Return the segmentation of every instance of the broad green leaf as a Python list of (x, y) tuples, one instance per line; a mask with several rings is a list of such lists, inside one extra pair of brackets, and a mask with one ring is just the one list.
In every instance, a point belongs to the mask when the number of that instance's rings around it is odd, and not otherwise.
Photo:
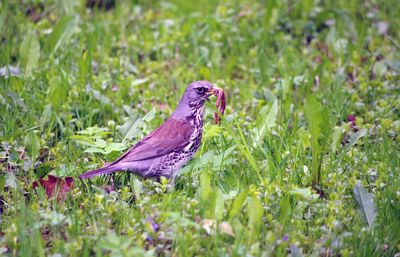
[(200, 158), (197, 159), (195, 163), (195, 168), (201, 168), (205, 166), (213, 159), (215, 155), (214, 151), (211, 150), (201, 155)]
[(78, 135), (74, 135), (69, 138), (75, 139), (78, 143), (85, 146), (90, 146), (83, 152), (90, 153), (96, 153), (109, 154), (115, 151), (122, 151), (128, 147), (122, 143), (108, 142), (102, 138), (112, 132), (106, 131), (109, 129), (105, 128), (93, 127), (89, 127), (86, 129), (78, 132), (77, 131)]
[(275, 126), (277, 118), (278, 112), (278, 101), (279, 100), (275, 99), (272, 104), (268, 111), (267, 106), (263, 107), (260, 114), (262, 117), (265, 112), (267, 114), (263, 117), (263, 121), (261, 126), (258, 130), (258, 132), (255, 139), (255, 145), (259, 145), (262, 140), (264, 137), (266, 132), (270, 129)]
[(141, 85), (147, 82), (148, 80), (148, 78), (143, 78), (145, 79), (138, 79), (134, 80), (131, 84), (132, 87)]
[(90, 147), (84, 150), (85, 153), (100, 153), (105, 154), (105, 151), (103, 149), (95, 147)]
[(320, 155), (323, 151), (326, 145), (331, 134), (331, 128), (328, 112), (314, 96), (310, 95), (307, 97), (307, 101), (304, 107), (304, 114), (308, 124), (309, 130), (311, 135), (312, 155), (312, 179), (314, 185), (318, 185), (320, 181), (321, 177), (319, 166), (321, 156)]
[(47, 102), (51, 103), (51, 104), (55, 110), (58, 110), (63, 103), (67, 100), (68, 89), (67, 87), (68, 85), (58, 77), (52, 77), (49, 82), (49, 86), (47, 92)]
[(96, 142), (96, 147), (101, 148), (105, 148), (107, 144), (108, 143), (104, 140), (100, 138), (96, 138), (95, 144)]
[(15, 189), (16, 189), (18, 184), (17, 183), (17, 178), (16, 178), (14, 173), (12, 172), (6, 172), (5, 179), (5, 186)]
[(248, 216), (249, 220), (248, 223), (250, 230), (250, 235), (252, 239), (252, 240), (256, 237), (257, 237), (261, 228), (262, 223), (263, 209), (261, 201), (255, 196), (252, 196), (248, 204), (248, 210), (247, 208)]
[(200, 196), (203, 201), (207, 199), (211, 191), (211, 179), (209, 175), (206, 171), (203, 171), (200, 175), (200, 189), (199, 187), (200, 192)]
[(152, 120), (153, 119), (154, 119), (156, 113), (156, 109), (154, 108), (153, 108), (148, 112), (147, 112), (145, 116), (144, 115), (142, 119), (144, 122), (148, 122)]
[(117, 152), (125, 150), (128, 147), (124, 144), (120, 143), (107, 143), (107, 144), (104, 149), (105, 153), (108, 154), (114, 151), (119, 151)]
[(40, 45), (36, 35), (33, 31), (32, 33), (28, 33), (24, 38), (21, 44), (20, 49), (20, 62), (22, 67), (23, 67), (26, 74), (30, 74), (33, 70), (37, 68), (40, 56)]
[(134, 191), (135, 197), (138, 201), (139, 200), (141, 199), (141, 195), (143, 192), (143, 185), (141, 181), (135, 176), (131, 176), (131, 182), (130, 184), (132, 188), (133, 193)]
[(0, 192), (4, 192), (4, 190), (6, 182), (6, 174), (0, 174)]
[(126, 139), (131, 139), (136, 138), (142, 134), (142, 130), (140, 128), (144, 126), (145, 124), (142, 119), (135, 117), (131, 117), (121, 126), (117, 126), (118, 131), (120, 132), (123, 137), (123, 141), (121, 142), (125, 142)]
[(119, 250), (120, 248), (120, 239), (117, 235), (113, 234), (108, 234), (106, 237), (99, 241), (99, 246), (105, 249), (112, 250)]
[(35, 132), (31, 131), (29, 131), (25, 137), (25, 145), (27, 149), (28, 154), (32, 161), (35, 161), (37, 158), (39, 154), (40, 146), (40, 141), (38, 137)]
[(343, 127), (340, 127), (336, 126), (333, 131), (331, 146), (331, 151), (332, 153), (336, 153), (337, 147), (339, 143), (341, 138), (342, 138), (343, 132), (344, 131)]
[(264, 131), (265, 129), (269, 129), (274, 126), (275, 126), (277, 118), (278, 112), (278, 101), (279, 100), (275, 99), (269, 111), (267, 116), (266, 117), (265, 121), (264, 126), (261, 131)]
[(40, 117), (39, 123), (42, 130), (43, 130), (46, 123), (51, 122), (53, 115), (53, 113), (52, 104), (46, 104), (44, 107), (43, 111)]
[(319, 198), (319, 196), (318, 194), (314, 194), (311, 188), (295, 188), (290, 191), (290, 192), (292, 195), (299, 196), (303, 198), (308, 200), (317, 199)]
[(366, 129), (361, 129), (350, 137), (349, 142), (346, 146), (346, 151), (350, 149), (353, 146), (363, 137), (367, 135), (368, 130)]
[(157, 255), (154, 248), (147, 250), (141, 247), (137, 246), (131, 246), (124, 252), (124, 256), (133, 256), (148, 257), (152, 257)]
[(329, 114), (326, 108), (313, 96), (308, 96), (307, 101), (304, 107), (304, 112), (309, 128), (312, 139), (313, 143), (317, 144), (321, 147), (320, 151), (322, 148), (326, 143), (331, 135), (332, 131), (330, 130), (332, 129), (329, 118)]
[(277, 5), (277, 1), (275, 0), (271, 0), (270, 2), (269, 0), (265, 6), (264, 24), (263, 29), (264, 27), (265, 31), (268, 31), (271, 26), (276, 22), (277, 18), (275, 14), (276, 14)]
[(212, 160), (213, 160), (215, 154), (214, 151), (211, 150), (201, 155), (200, 157), (193, 160), (191, 164), (187, 165), (181, 169), (178, 175), (180, 176), (190, 171), (195, 169), (199, 169), (204, 167)]
[(357, 202), (360, 210), (364, 217), (370, 229), (371, 228), (372, 228), (374, 224), (376, 217), (376, 207), (375, 205), (372, 197), (366, 190), (362, 185), (360, 181), (357, 181), (356, 185), (354, 189), (354, 195)]
[(1, 33), (4, 25), (4, 22), (7, 16), (8, 11), (9, 7), (8, 9), (8, 4), (7, 2), (2, 4), (1, 4), (0, 21), (0, 31)]
[(229, 148), (225, 151), (216, 156), (214, 156), (213, 168), (221, 168), (219, 167), (223, 164), (227, 164), (227, 161), (228, 163), (230, 159), (226, 158), (231, 155), (234, 150), (235, 150), (237, 146), (235, 145), (233, 145), (233, 146)]
[(205, 132), (203, 136), (203, 142), (205, 142), (209, 139), (214, 137), (221, 133), (221, 128), (220, 126), (210, 125), (207, 123), (204, 127), (203, 131)]
[(111, 104), (111, 102), (110, 98), (106, 95), (101, 93), (100, 91), (92, 89), (91, 92), (93, 96), (93, 98), (97, 100), (102, 103), (102, 104), (107, 105)]
[(214, 216), (216, 220), (221, 220), (224, 210), (224, 196), (220, 189), (218, 187), (217, 190), (215, 192), (215, 199)]
[(49, 53), (53, 53), (68, 40), (73, 33), (75, 28), (78, 24), (78, 20), (77, 16), (63, 16), (59, 21), (50, 36), (48, 40), (48, 49)]
[(282, 223), (284, 224), (288, 221), (291, 214), (291, 209), (290, 200), (288, 196), (284, 197), (282, 197), (279, 205), (280, 213), (280, 218)]
[(305, 117), (307, 121), (312, 139), (312, 143), (315, 150), (319, 149), (319, 146), (318, 139), (321, 134), (321, 126), (323, 122), (322, 114), (321, 114), (323, 106), (317, 101), (318, 100), (314, 97), (311, 96), (307, 98), (306, 106), (305, 104), (304, 109), (304, 111)]
[(76, 140), (78, 143), (86, 146), (95, 147), (97, 146), (95, 142), (89, 138), (80, 137), (76, 135), (69, 137), (72, 139), (76, 139)]
[(298, 86), (306, 82), (307, 82), (307, 80), (305, 76), (306, 75), (298, 75), (300, 76), (295, 76), (293, 79), (293, 83), (297, 86)]
[(248, 189), (246, 189), (240, 193), (235, 199), (232, 204), (229, 210), (229, 219), (231, 219), (237, 215), (243, 206), (248, 195)]
[(123, 236), (125, 237), (121, 237), (120, 240), (120, 249), (127, 249), (131, 243), (133, 239), (134, 238), (127, 236)]
[(89, 127), (84, 130), (76, 132), (79, 134), (88, 135), (96, 135), (94, 134), (106, 135), (110, 133), (111, 132), (107, 132), (108, 130), (108, 128), (91, 127)]

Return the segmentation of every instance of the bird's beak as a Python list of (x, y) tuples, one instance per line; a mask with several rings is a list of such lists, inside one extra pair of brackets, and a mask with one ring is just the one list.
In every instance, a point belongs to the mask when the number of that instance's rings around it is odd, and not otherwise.
[(214, 86), (207, 92), (207, 95), (208, 97), (212, 95), (218, 96), (220, 91), (222, 90), (221, 88)]

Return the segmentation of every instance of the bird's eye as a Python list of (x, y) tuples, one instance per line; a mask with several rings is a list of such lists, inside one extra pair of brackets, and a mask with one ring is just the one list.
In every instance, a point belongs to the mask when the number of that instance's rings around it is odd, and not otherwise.
[(205, 92), (205, 88), (201, 87), (195, 89), (198, 94), (203, 94)]

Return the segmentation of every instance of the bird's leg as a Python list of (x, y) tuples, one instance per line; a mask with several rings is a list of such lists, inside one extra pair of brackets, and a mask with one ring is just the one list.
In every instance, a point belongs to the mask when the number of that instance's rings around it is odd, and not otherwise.
[(167, 187), (167, 192), (169, 193), (174, 191), (175, 187), (175, 176), (170, 179), (169, 180)]

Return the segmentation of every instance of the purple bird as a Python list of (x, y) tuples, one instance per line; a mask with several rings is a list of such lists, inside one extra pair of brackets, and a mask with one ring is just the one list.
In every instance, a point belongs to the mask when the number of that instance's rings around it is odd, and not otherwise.
[[(218, 96), (218, 100), (224, 97), (223, 90), (206, 81), (197, 81), (190, 84), (185, 91), (176, 109), (170, 117), (159, 127), (146, 136), (119, 158), (101, 168), (84, 173), (79, 176), (80, 179), (84, 179), (99, 175), (122, 171), (132, 172), (143, 177), (150, 178), (157, 178), (163, 176), (169, 179), (174, 179), (180, 168), (188, 162), (195, 154), (201, 143), (202, 135), (204, 108), (204, 103), (212, 95)], [(222, 114), (224, 109), (225, 99), (223, 99), (223, 107), (219, 108)]]

